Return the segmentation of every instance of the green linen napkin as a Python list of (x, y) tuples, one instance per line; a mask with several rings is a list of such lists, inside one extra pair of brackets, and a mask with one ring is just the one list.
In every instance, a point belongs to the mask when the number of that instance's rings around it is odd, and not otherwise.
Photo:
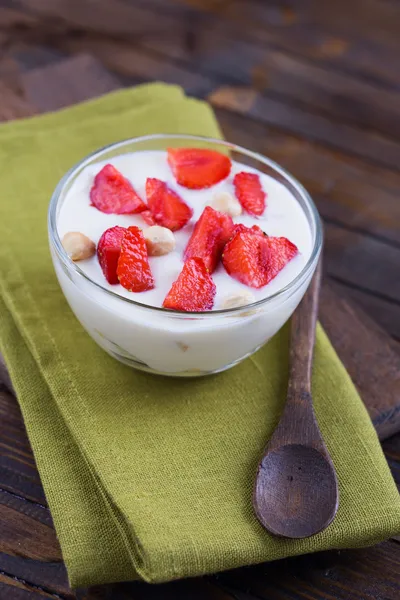
[(372, 544), (400, 532), (400, 500), (369, 417), (348, 376), (321, 328), (318, 328), (313, 383), (316, 415), (339, 476), (340, 505), (337, 517), (327, 530), (306, 540), (286, 540), (273, 537), (263, 530), (252, 513), (251, 496), (257, 461), (278, 419), (285, 396), (287, 376), (288, 333), (285, 327), (271, 342), (243, 363), (220, 375), (190, 380), (160, 378), (132, 370), (106, 355), (87, 335), (69, 309), (54, 275), (47, 244), (46, 215), (49, 198), (59, 178), (80, 158), (99, 147), (127, 137), (158, 132), (221, 135), (212, 113), (206, 103), (186, 98), (179, 88), (155, 83), (112, 94), (57, 113), (0, 126), (0, 342), (19, 400), (73, 587), (136, 578), (157, 582), (197, 575), (288, 556), (332, 548), (356, 547)]

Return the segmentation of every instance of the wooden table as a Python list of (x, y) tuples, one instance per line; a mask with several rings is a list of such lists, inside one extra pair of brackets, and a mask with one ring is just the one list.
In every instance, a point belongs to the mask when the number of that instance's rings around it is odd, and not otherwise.
[[(369, 397), (373, 420), (383, 439), (399, 426), (395, 414), (399, 411), (400, 271), (400, 3), (395, 0), (338, 0), (331, 4), (314, 0), (230, 1), (98, 0), (0, 0), (0, 121), (55, 109), (130, 84), (156, 79), (181, 84), (189, 94), (209, 99), (228, 139), (271, 156), (293, 172), (311, 192), (326, 223), (325, 277), (331, 287), (364, 309), (380, 327), (324, 289), (324, 326), (335, 336), (334, 325), (329, 319), (340, 308), (350, 329), (357, 320), (360, 333), (359, 346), (342, 335), (342, 358), (350, 371), (364, 398)], [(54, 598), (121, 599), (160, 599), (271, 600), (324, 599), (394, 600), (400, 597), (400, 543), (396, 538), (366, 550), (321, 553), (197, 579), (156, 586), (137, 583), (106, 586), (73, 592), (69, 589), (57, 539), (16, 400), (3, 377), (0, 390), (0, 600)], [(400, 484), (400, 433), (382, 443), (395, 478)], [(379, 392), (385, 400), (390, 396), (394, 408), (383, 412)], [(365, 359), (370, 366), (376, 359), (377, 369), (362, 368)], [(372, 347), (372, 356), (364, 355)]]

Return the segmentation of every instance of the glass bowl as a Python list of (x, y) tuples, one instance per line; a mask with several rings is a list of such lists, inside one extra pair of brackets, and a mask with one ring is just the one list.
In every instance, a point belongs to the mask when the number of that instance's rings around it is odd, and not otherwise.
[[(49, 206), (48, 225), (51, 255), (58, 280), (71, 309), (91, 337), (110, 355), (129, 366), (151, 373), (185, 377), (211, 374), (230, 368), (252, 354), (269, 340), (288, 320), (306, 291), (316, 267), (322, 247), (322, 226), (317, 210), (310, 196), (298, 181), (277, 164), (263, 156), (225, 141), (189, 135), (164, 135), (160, 134), (130, 139), (106, 146), (80, 161), (61, 179), (54, 192)], [(228, 153), (233, 159), (262, 171), (277, 180), (287, 188), (299, 203), (308, 221), (312, 238), (312, 249), (309, 259), (301, 271), (291, 282), (276, 293), (244, 307), (193, 313), (175, 311), (146, 305), (121, 296), (88, 277), (68, 256), (61, 243), (57, 228), (57, 221), (60, 209), (72, 184), (85, 167), (125, 153), (144, 150), (163, 150), (181, 146), (204, 147)]]

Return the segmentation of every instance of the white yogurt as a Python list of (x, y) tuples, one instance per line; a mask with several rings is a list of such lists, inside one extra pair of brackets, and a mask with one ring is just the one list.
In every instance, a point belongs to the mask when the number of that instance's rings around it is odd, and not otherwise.
[[(54, 263), (60, 283), (73, 311), (86, 329), (103, 348), (124, 362), (158, 372), (186, 375), (219, 371), (238, 362), (268, 340), (287, 320), (300, 300), (309, 281), (294, 293), (272, 300), (251, 313), (246, 308), (233, 315), (219, 315), (211, 313), (205, 317), (194, 318), (187, 315), (173, 315), (128, 303), (106, 293), (71, 270), (67, 273), (52, 250)], [(165, 151), (141, 151), (122, 155), (88, 166), (78, 175), (66, 194), (58, 214), (57, 225), (60, 237), (70, 231), (80, 231), (97, 243), (101, 235), (107, 228), (117, 225), (147, 227), (140, 215), (113, 215), (102, 213), (90, 204), (89, 194), (94, 177), (105, 164), (111, 163), (129, 179), (140, 196), (145, 200), (145, 182), (148, 177), (155, 177), (168, 183), (194, 211), (193, 219), (181, 230), (175, 233), (176, 250), (168, 255), (148, 258), (155, 282), (155, 289), (139, 293), (129, 292), (119, 285), (110, 285), (105, 279), (96, 257), (79, 262), (80, 269), (92, 280), (123, 297), (148, 306), (161, 307), (164, 299), (183, 267), (183, 253), (196, 221), (216, 193), (225, 191), (234, 195), (233, 179), (236, 173), (243, 171), (258, 173), (267, 198), (267, 206), (262, 218), (256, 218), (244, 213), (232, 220), (250, 226), (257, 223), (269, 236), (285, 236), (298, 247), (299, 253), (266, 287), (257, 290), (249, 288), (229, 276), (221, 263), (212, 276), (217, 290), (213, 309), (220, 309), (226, 297), (250, 290), (257, 301), (274, 294), (288, 284), (300, 273), (310, 256), (313, 244), (312, 234), (303, 210), (288, 189), (274, 179), (246, 165), (234, 162), (229, 177), (211, 188), (203, 190), (189, 190), (178, 185), (168, 165)]]

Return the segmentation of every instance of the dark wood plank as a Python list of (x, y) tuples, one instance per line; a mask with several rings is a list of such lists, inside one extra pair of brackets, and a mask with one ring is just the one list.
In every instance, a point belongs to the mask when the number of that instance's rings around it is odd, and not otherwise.
[(48, 563), (44, 566), (42, 562), (22, 558), (9, 555), (10, 554), (0, 553), (0, 572), (8, 576), (13, 575), (11, 576), (25, 582), (29, 585), (33, 582), (36, 587), (40, 587), (48, 592), (69, 600), (75, 598), (75, 594), (71, 591), (68, 583), (66, 570), (63, 562)]
[[(218, 10), (217, 3), (189, 0), (185, 2), (181, 0), (167, 3), (163, 0), (146, 0), (141, 7), (150, 11), (157, 10), (161, 17), (169, 19), (168, 26), (162, 30), (162, 35), (150, 31), (140, 39), (148, 48), (159, 50), (167, 44), (169, 52), (176, 58), (201, 55), (208, 46), (218, 62), (223, 47), (228, 45), (233, 50), (224, 54), (238, 57), (236, 42), (244, 44), (255, 53), (276, 49), (282, 50), (295, 57), (301, 57), (313, 64), (322, 66), (326, 69), (347, 73), (366, 81), (374, 82), (385, 87), (399, 89), (399, 72), (393, 59), (393, 44), (389, 44), (386, 40), (379, 42), (358, 35), (335, 31), (327, 18), (324, 27), (302, 22), (298, 14), (305, 3), (292, 9), (292, 3), (278, 2), (276, 7), (271, 6), (271, 2), (262, 5), (259, 1), (257, 9), (265, 12), (269, 10), (269, 19), (259, 19), (254, 9), (254, 2), (247, 2), (249, 16), (245, 15), (246, 20), (244, 26), (243, 15), (234, 14), (235, 3), (231, 2)], [(258, 65), (262, 64), (256, 57), (254, 75), (258, 78)], [(186, 55), (182, 54), (181, 47), (186, 48)], [(264, 79), (264, 70), (262, 69), (260, 78)]]
[(37, 19), (32, 15), (15, 7), (3, 5), (6, 4), (2, 2), (0, 6), (0, 27), (6, 29), (10, 29), (16, 26), (20, 28), (32, 26), (37, 23)]
[[(205, 599), (210, 600), (237, 600), (237, 596), (232, 592), (225, 591), (219, 586), (213, 578), (198, 578), (173, 582), (159, 586), (152, 586), (139, 582), (117, 586), (119, 591), (123, 591), (127, 594), (126, 598), (141, 600), (201, 600)], [(242, 600), (255, 600), (252, 595), (245, 595)], [(114, 596), (110, 596), (110, 599)]]
[(344, 282), (348, 282), (370, 292), (400, 303), (400, 278), (395, 276), (400, 264), (400, 247), (390, 245), (385, 242), (367, 235), (346, 229), (333, 223), (325, 222), (325, 264), (326, 272)]
[[(399, 110), (398, 96), (395, 91), (387, 90), (348, 74), (327, 70), (326, 65), (318, 65), (298, 58), (298, 52), (290, 54), (248, 43), (236, 38), (233, 34), (223, 37), (219, 31), (197, 28), (193, 36), (195, 43), (191, 53), (187, 38), (188, 26), (187, 19), (177, 21), (176, 17), (164, 12), (160, 30), (154, 33), (153, 13), (144, 6), (129, 5), (117, 2), (111, 12), (109, 3), (98, 2), (99, 15), (86, 21), (89, 7), (87, 2), (80, 2), (79, 14), (70, 10), (65, 2), (42, 2), (39, 8), (30, 6), (41, 26), (49, 20), (59, 19), (68, 34), (68, 27), (97, 34), (118, 35), (122, 37), (140, 31), (139, 39), (141, 47), (155, 51), (170, 58), (184, 61), (192, 71), (211, 73), (228, 82), (251, 86), (265, 93), (279, 94), (286, 100), (303, 103), (311, 108), (320, 110), (392, 136), (400, 132), (397, 126)], [(130, 42), (130, 46), (133, 51), (136, 47)], [(84, 43), (91, 43), (88, 38)]]
[(163, 57), (144, 52), (141, 48), (137, 47), (131, 43), (84, 34), (75, 39), (64, 37), (58, 40), (58, 47), (67, 52), (79, 53), (86, 51), (93, 55), (112, 71), (121, 76), (146, 81), (158, 79), (170, 83), (181, 85), (187, 93), (203, 98), (213, 90), (215, 83), (211, 77), (197, 73), (185, 66), (168, 61)]
[(33, 516), (31, 517), (19, 511), (0, 504), (0, 552), (16, 556), (21, 556), (37, 560), (50, 561), (54, 561), (61, 560), (61, 553), (58, 541), (53, 527), (49, 525), (44, 525)]
[[(215, 0), (178, 0), (183, 3), (209, 13), (214, 17), (222, 17), (258, 37), (262, 38), (263, 29), (274, 26), (279, 27), (284, 31), (297, 23), (305, 29), (316, 28), (320, 31), (329, 31), (338, 35), (359, 38), (394, 47), (398, 46), (398, 25), (400, 21), (399, 9), (395, 2), (375, 0), (355, 0), (350, 4), (344, 0), (331, 3), (326, 7), (317, 0), (293, 0), (286, 2), (280, 0), (264, 3), (257, 0), (249, 0), (245, 3), (241, 0), (232, 0), (226, 3), (215, 2)], [(158, 5), (162, 2), (157, 0)]]
[(107, 0), (96, 0), (95, 11), (91, 1), (85, 0), (42, 0), (38, 2), (31, 2), (31, 0), (15, 0), (15, 8), (21, 10), (22, 15), (28, 15), (38, 20), (48, 20), (53, 23), (60, 23), (72, 28), (80, 30), (98, 32), (109, 35), (130, 35), (139, 33), (145, 25), (154, 26), (154, 14), (131, 5), (123, 0), (115, 0), (111, 3)]
[[(364, 32), (356, 31), (358, 24), (351, 21), (350, 32), (332, 28), (332, 23), (323, 12), (310, 9), (309, 3), (292, 3), (276, 2), (265, 5), (255, 0), (246, 3), (232, 0), (228, 3), (200, 0), (179, 1), (151, 0), (130, 0), (114, 2), (112, 7), (108, 1), (98, 1), (96, 14), (91, 13), (88, 0), (72, 5), (66, 1), (33, 3), (27, 0), (18, 2), (19, 11), (15, 10), (11, 23), (18, 24), (18, 12), (22, 21), (26, 21), (28, 11), (36, 26), (46, 20), (59, 26), (78, 28), (97, 33), (125, 37), (140, 34), (140, 38), (154, 45), (161, 38), (173, 38), (187, 44), (187, 50), (201, 46), (201, 40), (210, 36), (210, 46), (215, 48), (214, 39), (233, 42), (242, 40), (260, 47), (280, 48), (326, 66), (331, 64), (353, 74), (360, 74), (367, 78), (399, 85), (399, 74), (393, 59), (393, 40), (383, 39), (371, 39), (369, 27)], [(155, 29), (153, 16), (155, 11), (159, 17)], [(345, 17), (349, 10), (348, 4), (342, 11)], [(387, 15), (386, 20), (393, 27), (393, 14), (391, 20)], [(315, 22), (315, 14), (319, 14), (319, 20)]]
[(400, 593), (400, 544), (393, 542), (385, 542), (372, 548), (341, 552), (325, 552), (281, 561), (219, 575), (216, 580), (228, 591), (235, 594), (241, 592), (255, 597), (259, 600), (296, 600), (302, 598), (308, 600), (347, 600), (351, 599), (364, 600), (396, 600)]
[(11, 598), (14, 600), (42, 600), (51, 598), (54, 599), (60, 598), (60, 596), (50, 593), (43, 589), (37, 586), (28, 584), (25, 580), (21, 580), (12, 576), (8, 576), (0, 572), (0, 600), (10, 600)]
[[(91, 51), (112, 69), (125, 76), (161, 78), (185, 85), (186, 89), (201, 96), (213, 88), (212, 102), (238, 112), (243, 102), (247, 107), (247, 113), (255, 118), (355, 155), (398, 169), (400, 150), (400, 144), (391, 138), (397, 132), (398, 115), (400, 111), (397, 93), (376, 86), (343, 73), (327, 72), (325, 68), (299, 60), (296, 56), (275, 51), (261, 53), (246, 45), (239, 46), (237, 52), (227, 53), (230, 43), (222, 50), (222, 59), (214, 55), (210, 58), (213, 47), (206, 36), (207, 51), (203, 59), (198, 50), (194, 61), (186, 59), (186, 67), (170, 61), (164, 54), (170, 52), (171, 42), (167, 41), (163, 55), (145, 52), (130, 37), (129, 41), (115, 41), (116, 32), (123, 38), (130, 34), (139, 34), (135, 39), (151, 37), (155, 26), (151, 12), (127, 3), (115, 2), (112, 11), (108, 2), (97, 2), (98, 14), (89, 19), (91, 12), (88, 2), (80, 2), (79, 11), (71, 9), (67, 1), (41, 2), (39, 7), (21, 1), (22, 6), (29, 8), (43, 20), (42, 28), (58, 19), (64, 31), (52, 39), (53, 44), (67, 51)], [(168, 30), (163, 20), (162, 35), (157, 30), (158, 52)], [(232, 84), (221, 88), (218, 83), (221, 77)], [(82, 31), (80, 36), (67, 35), (72, 31)], [(193, 72), (200, 67), (208, 73)], [(107, 33), (109, 37), (99, 37), (99, 33)], [(229, 56), (241, 57), (234, 62)], [(362, 129), (350, 123), (367, 127)], [(214, 77), (208, 71), (218, 74)]]
[[(176, 35), (176, 25), (171, 31), (167, 31), (161, 35), (151, 30), (144, 31), (139, 43), (141, 47), (154, 51), (170, 59), (181, 61), (195, 71), (215, 77), (227, 83), (251, 87), (262, 94), (276, 96), (285, 101), (303, 105), (331, 116), (370, 129), (374, 129), (391, 137), (400, 137), (400, 127), (396, 124), (400, 112), (398, 91), (384, 89), (372, 83), (356, 78), (352, 74), (342, 73), (302, 59), (297, 55), (255, 45), (233, 37), (221, 37), (220, 33), (204, 27), (195, 30), (193, 48), (188, 48), (187, 36)], [(184, 26), (187, 32), (187, 23), (181, 23), (181, 32)]]
[[(4, 389), (0, 389), (0, 415), (2, 427), (0, 429), (0, 496), (6, 504), (12, 500), (7, 497), (7, 493), (15, 495), (16, 499), (20, 498), (25, 499), (32, 504), (31, 509), (36, 505), (43, 508), (47, 506), (46, 499), (41, 484), (30, 445), (26, 433), (19, 407), (12, 395)], [(7, 372), (0, 369), (0, 379), (4, 379), (3, 374)]]
[(349, 284), (344, 284), (337, 280), (330, 279), (330, 285), (332, 289), (336, 291), (339, 296), (352, 300), (352, 305), (357, 307), (359, 313), (361, 309), (372, 318), (374, 322), (380, 326), (386, 332), (390, 332), (393, 340), (397, 341), (397, 348), (399, 348), (400, 334), (400, 329), (399, 306), (397, 302), (393, 302), (374, 295), (365, 293), (365, 290), (361, 290), (349, 286)]
[(0, 506), (18, 512), (18, 513), (34, 520), (37, 522), (52, 528), (53, 524), (52, 518), (49, 510), (47, 507), (18, 495), (13, 492), (4, 490), (0, 490)]
[(37, 111), (33, 104), (27, 102), (14, 93), (9, 87), (0, 82), (0, 96), (1, 100), (0, 105), (0, 121), (7, 121), (14, 118), (21, 118), (35, 114)]
[[(94, 97), (94, 89), (96, 96), (103, 95), (120, 87), (118, 80), (88, 55), (81, 55), (78, 61), (71, 59), (60, 62), (42, 69), (35, 69), (24, 74), (22, 78), (22, 84), (25, 96), (29, 103), (37, 107), (42, 112), (55, 110)], [(74, 77), (70, 76), (74, 71)], [(86, 84), (91, 81), (91, 85)]]
[[(388, 337), (365, 313), (333, 292), (328, 286), (322, 286), (320, 309), (320, 318), (324, 327), (334, 346), (368, 408), (369, 413), (380, 438), (384, 439), (397, 432), (400, 415), (400, 362), (399, 345)], [(340, 327), (338, 327), (338, 318), (340, 318)]]

